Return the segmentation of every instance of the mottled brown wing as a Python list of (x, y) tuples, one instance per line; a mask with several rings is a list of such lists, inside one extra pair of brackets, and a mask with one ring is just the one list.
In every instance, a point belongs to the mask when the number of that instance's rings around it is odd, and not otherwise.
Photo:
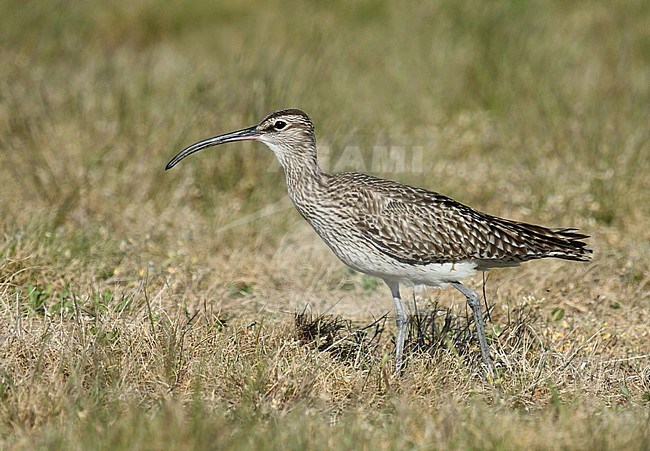
[(437, 193), (360, 174), (354, 174), (357, 190), (364, 199), (359, 199), (357, 227), (377, 249), (401, 262), (415, 264), (475, 260), (486, 263), (479, 266), (506, 265), (548, 256), (580, 260), (588, 259), (584, 254), (592, 252), (585, 248), (585, 243), (577, 241), (587, 236), (574, 233), (571, 229), (555, 230), (487, 215)]

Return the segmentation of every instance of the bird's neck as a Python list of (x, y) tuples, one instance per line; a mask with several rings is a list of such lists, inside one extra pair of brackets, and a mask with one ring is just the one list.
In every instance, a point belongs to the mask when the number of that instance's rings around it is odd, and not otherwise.
[(294, 157), (289, 161), (281, 162), (284, 170), (288, 192), (290, 196), (295, 203), (300, 203), (306, 198), (315, 195), (323, 189), (326, 177), (326, 175), (320, 167), (315, 154), (303, 155), (298, 158)]
[(282, 167), (285, 175), (288, 192), (294, 203), (300, 210), (300, 205), (306, 204), (312, 202), (319, 197), (319, 195), (326, 191), (328, 176), (319, 166), (317, 159), (315, 143), (313, 140), (306, 142), (287, 144), (265, 143), (272, 150)]
[(302, 143), (289, 147), (270, 145), (269, 146), (273, 151), (281, 165), (285, 174), (287, 190), (290, 197), (298, 209), (302, 212), (301, 207), (316, 201), (325, 190), (327, 174), (323, 172), (318, 163), (315, 148), (315, 142), (309, 143)]

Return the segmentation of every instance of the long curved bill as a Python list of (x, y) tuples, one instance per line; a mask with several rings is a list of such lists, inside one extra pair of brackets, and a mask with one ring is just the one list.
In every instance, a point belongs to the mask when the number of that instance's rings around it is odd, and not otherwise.
[(171, 159), (166, 166), (166, 170), (170, 169), (183, 159), (190, 155), (206, 148), (230, 142), (248, 140), (258, 140), (260, 135), (255, 126), (253, 126), (245, 129), (220, 135), (197, 142), (184, 149)]

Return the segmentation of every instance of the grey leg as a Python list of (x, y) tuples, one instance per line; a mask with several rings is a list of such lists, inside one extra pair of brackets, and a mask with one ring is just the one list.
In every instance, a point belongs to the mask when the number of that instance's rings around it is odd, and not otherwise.
[(472, 310), (477, 332), (482, 358), (490, 373), (493, 373), (494, 368), (492, 360), (490, 356), (486, 337), (485, 326), (481, 310), (481, 306), (480, 297), (478, 293), (458, 282), (451, 282), (451, 285), (460, 291), (466, 298), (468, 304)]
[(396, 375), (400, 371), (402, 363), (402, 356), (408, 319), (404, 305), (401, 299), (398, 283), (394, 282), (385, 281), (391, 290), (392, 296), (395, 304), (396, 314), (396, 323), (398, 332), (396, 342), (396, 352), (395, 369)]

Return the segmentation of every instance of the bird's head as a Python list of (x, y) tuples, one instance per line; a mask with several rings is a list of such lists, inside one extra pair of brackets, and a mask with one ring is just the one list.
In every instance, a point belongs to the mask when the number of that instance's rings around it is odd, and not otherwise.
[(183, 159), (190, 155), (206, 148), (230, 142), (248, 140), (261, 141), (269, 147), (284, 166), (286, 160), (305, 154), (315, 154), (315, 142), (313, 125), (306, 113), (297, 109), (285, 109), (270, 114), (255, 126), (232, 132), (223, 134), (197, 142), (182, 150), (167, 164), (166, 169), (170, 169)]

